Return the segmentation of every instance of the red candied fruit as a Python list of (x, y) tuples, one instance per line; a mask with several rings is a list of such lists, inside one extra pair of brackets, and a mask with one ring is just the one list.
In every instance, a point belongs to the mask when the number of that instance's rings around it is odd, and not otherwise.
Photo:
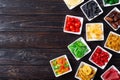
[(106, 62), (107, 64), (109, 58), (110, 57), (108, 53), (104, 51), (103, 51), (99, 46), (93, 54), (91, 60), (96, 63), (96, 64), (100, 66), (104, 66)]
[(106, 72), (105, 73), (103, 76), (104, 80), (120, 80), (120, 76), (118, 75), (120, 75), (117, 70), (116, 70), (113, 68), (112, 68)]
[(80, 32), (81, 23), (79, 19), (71, 17), (67, 17), (66, 22), (65, 30), (75, 32)]

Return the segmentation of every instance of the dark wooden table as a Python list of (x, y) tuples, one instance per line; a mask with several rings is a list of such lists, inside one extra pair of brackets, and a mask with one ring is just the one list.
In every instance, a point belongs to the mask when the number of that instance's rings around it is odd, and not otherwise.
[[(93, 65), (92, 63), (88, 61), (88, 59), (92, 52), (79, 61), (76, 61), (75, 59), (68, 50), (66, 46), (81, 36), (85, 38), (85, 25), (88, 21), (85, 17), (84, 15), (79, 8), (79, 6), (76, 8), (70, 11), (66, 6), (63, 1), (64, 0), (0, 0), (0, 80), (76, 80), (74, 77), (76, 71), (80, 62), (84, 61)], [(70, 61), (73, 71), (70, 73), (65, 75), (58, 78), (55, 78), (55, 77), (48, 61), (59, 56), (63, 55), (63, 53), (67, 55)], [(63, 33), (63, 28), (65, 16), (65, 15), (69, 14), (72, 15), (80, 16), (85, 18), (85, 20), (83, 28), (82, 35), (78, 36), (79, 35), (75, 35)], [(120, 55), (111, 51), (107, 49), (107, 50), (113, 54), (113, 57), (107, 66), (103, 71), (99, 67), (98, 70), (96, 77), (95, 75), (95, 80), (100, 80), (100, 75), (108, 68), (112, 65), (115, 65), (120, 71)], [(105, 32), (105, 40), (109, 32), (109, 31), (113, 31), (113, 29), (109, 27), (109, 26), (103, 19), (103, 17), (114, 7), (104, 8), (102, 4), (102, 0), (98, 0), (100, 4), (104, 11), (104, 14), (101, 15), (92, 21), (90, 22), (104, 22)], [(97, 45), (103, 46), (105, 42), (105, 41), (102, 41), (98, 42), (87, 42), (93, 51)], [(120, 29), (116, 32), (120, 34)], [(120, 9), (120, 5), (116, 6)]]

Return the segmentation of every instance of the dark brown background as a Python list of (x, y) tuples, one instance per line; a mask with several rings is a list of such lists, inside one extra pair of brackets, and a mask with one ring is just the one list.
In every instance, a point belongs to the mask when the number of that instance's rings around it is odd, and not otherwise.
[[(35, 79), (42, 80), (76, 80), (74, 77), (76, 71), (80, 62), (84, 61), (93, 65), (92, 63), (88, 61), (88, 59), (92, 52), (79, 61), (76, 61), (75, 59), (68, 50), (66, 46), (81, 36), (85, 38), (85, 23), (88, 22), (87, 20), (79, 8), (79, 6), (76, 8), (70, 11), (66, 6), (63, 1), (64, 0), (0, 0), (0, 80), (37, 80)], [(65, 53), (68, 57), (70, 61), (73, 71), (70, 73), (65, 75), (58, 78), (55, 78), (55, 77), (48, 61), (59, 56), (64, 55)], [(82, 35), (78, 36), (79, 35), (75, 35), (63, 33), (63, 28), (65, 15), (67, 15), (67, 14), (84, 17), (86, 19), (85, 20), (83, 28)], [(112, 65), (115, 65), (120, 71), (120, 55), (111, 51), (107, 49), (109, 51), (113, 54), (113, 57), (110, 62), (104, 70), (101, 70), (99, 67), (97, 73), (95, 77), (95, 80), (100, 80), (100, 76), (106, 69)], [(90, 22), (104, 22), (105, 26), (105, 40), (109, 32), (114, 30), (108, 26), (103, 19), (103, 17), (114, 7), (104, 8), (102, 4), (102, 0), (98, 0), (101, 6), (104, 10), (104, 14), (101, 15), (92, 21)], [(104, 41), (99, 42), (87, 42), (93, 51), (97, 45), (103, 46), (105, 42), (106, 41)], [(120, 33), (120, 29), (115, 32)], [(120, 9), (119, 4), (117, 7)]]

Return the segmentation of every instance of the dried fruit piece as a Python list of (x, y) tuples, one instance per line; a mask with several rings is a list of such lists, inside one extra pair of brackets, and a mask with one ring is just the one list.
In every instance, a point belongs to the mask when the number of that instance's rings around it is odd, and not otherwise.
[(105, 4), (111, 4), (111, 5), (115, 4), (119, 2), (119, 0), (104, 0)]
[(83, 57), (88, 50), (87, 46), (80, 40), (77, 41), (70, 45), (69, 46), (70, 51), (74, 54), (76, 58), (80, 58)]
[(94, 63), (102, 68), (102, 67), (106, 67), (105, 66), (108, 62), (110, 58), (110, 54), (107, 52), (102, 48), (98, 46), (93, 53), (90, 59), (90, 61), (94, 62)]
[(118, 71), (116, 70), (118, 69), (114, 69), (116, 68), (112, 66), (112, 67), (103, 74), (102, 77), (104, 80), (120, 80), (120, 76), (118, 75), (120, 75)]
[(65, 30), (71, 32), (80, 32), (80, 29), (82, 25), (80, 24), (82, 24), (80, 20), (80, 19), (73, 17), (68, 16), (67, 15), (66, 20), (65, 24), (66, 22), (65, 26)]
[(61, 56), (57, 58), (50, 61), (50, 63), (54, 72), (56, 77), (61, 76), (63, 74), (67, 73), (71, 71), (71, 67), (66, 56), (66, 55), (62, 56)]
[(119, 52), (120, 50), (120, 35), (113, 32), (110, 32), (110, 33), (107, 39), (105, 46), (110, 49), (114, 51)]
[(119, 27), (115, 24), (115, 23), (111, 23), (111, 24), (115, 30), (116, 29)]
[(94, 75), (95, 77), (96, 71), (94, 68), (87, 64), (83, 63), (82, 63), (80, 67), (79, 67), (77, 72), (76, 75), (79, 79), (84, 80), (89, 80), (93, 79)]
[(117, 30), (119, 28), (120, 24), (120, 12), (116, 11), (118, 10), (113, 10), (109, 15), (105, 17), (105, 20), (110, 24), (113, 29)]
[(77, 60), (81, 59), (83, 57), (88, 53), (91, 51), (84, 39), (82, 37), (76, 40), (72, 43), (69, 45), (68, 44), (68, 48), (75, 58)]
[(86, 26), (86, 35), (87, 41), (96, 41), (103, 40), (104, 39), (103, 28), (103, 24), (101, 23), (87, 23)]
[(64, 0), (64, 1), (70, 10), (74, 8), (78, 5), (82, 3), (84, 0)]
[(90, 75), (92, 72), (92, 70), (90, 66), (86, 65), (84, 65), (82, 69), (83, 73), (86, 75)]
[(112, 22), (114, 20), (110, 17), (106, 17), (105, 19), (110, 22)]
[(100, 12), (102, 12), (98, 5), (95, 1), (92, 0), (90, 1), (84, 5), (82, 7), (83, 10), (89, 19), (91, 19), (98, 15), (99, 15)]

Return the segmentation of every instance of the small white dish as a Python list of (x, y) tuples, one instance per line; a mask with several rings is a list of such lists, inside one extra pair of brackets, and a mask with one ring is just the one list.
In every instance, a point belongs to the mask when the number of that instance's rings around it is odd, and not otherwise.
[(118, 3), (110, 5), (111, 4), (105, 4), (105, 2), (106, 1), (102, 0), (104, 7), (106, 7), (118, 5), (120, 4), (120, 0), (119, 1)]
[[(95, 69), (96, 74), (97, 72), (97, 68), (87, 63), (83, 62), (81, 62), (79, 66), (75, 75), (75, 78), (81, 80), (83, 80), (77, 76), (77, 74), (79, 70), (79, 67), (80, 69), (83, 65), (87, 65), (90, 66), (94, 71)], [(91, 79), (92, 80), (95, 78)], [(94, 74), (94, 76), (95, 76), (95, 75)]]
[[(81, 37), (79, 38), (67, 46), (68, 49), (74, 57), (77, 61), (84, 57), (85, 56), (90, 52), (91, 52), (91, 50), (87, 43), (86, 44), (85, 40)], [(73, 44), (77, 41), (80, 40), (86, 45), (86, 46), (88, 50), (84, 55), (84, 56), (80, 58), (75, 58), (77, 57), (73, 54), (75, 53), (72, 53), (72, 52), (69, 48), (69, 46)]]
[[(93, 20), (94, 19), (103, 13), (103, 10), (102, 9), (96, 0), (90, 0), (88, 1), (81, 6), (80, 7), (80, 8), (88, 20), (89, 21)], [(100, 13), (92, 18), (89, 18), (85, 12), (84, 11), (82, 7), (88, 3), (92, 1), (96, 1), (95, 2), (98, 6), (101, 11), (102, 12), (98, 12)]]
[(101, 76), (101, 79), (104, 80), (103, 75), (112, 68), (113, 68), (120, 74), (119, 70), (113, 65), (105, 71)]
[(116, 29), (105, 19), (109, 14), (110, 16), (110, 13), (116, 10), (116, 11), (120, 12), (120, 10), (116, 7), (114, 7), (104, 18), (104, 19), (109, 26), (114, 30), (116, 31), (120, 28), (120, 24), (118, 27), (118, 29)]
[[(50, 59), (50, 64), (54, 73), (55, 77), (58, 77), (66, 74), (72, 71), (72, 69), (69, 61), (66, 55), (62, 55), (62, 56), (55, 58), (51, 60)], [(70, 70), (62, 74), (58, 75), (57, 76), (54, 70), (53, 66), (51, 62), (57, 59), (62, 58), (60, 57), (64, 57), (67, 61), (69, 65)]]
[[(80, 35), (82, 31), (83, 23), (84, 19), (81, 17), (69, 15), (66, 15), (64, 25), (63, 32), (68, 33), (79, 35)], [(65, 30), (67, 19), (67, 17), (75, 18), (78, 19), (81, 23), (81, 25), (79, 29), (81, 30), (78, 32), (74, 32)]]
[(114, 32), (110, 31), (110, 32), (104, 45), (104, 47), (108, 49), (117, 53), (120, 53), (120, 51), (115, 51), (115, 50), (110, 48), (106, 46), (106, 44), (110, 35), (112, 34), (116, 35), (120, 37), (120, 35)]
[[(71, 10), (84, 2), (84, 0), (78, 0), (77, 4), (76, 2), (75, 4), (76, 1), (75, 0), (71, 0), (71, 3), (70, 0), (64, 0), (65, 3), (69, 9), (70, 10)], [(72, 1), (73, 1), (73, 2), (72, 3)], [(70, 6), (70, 4), (71, 4), (71, 5)]]
[[(112, 57), (112, 54), (111, 54), (107, 51), (101, 47), (99, 46), (97, 46), (90, 57), (89, 60), (91, 62), (97, 66), (102, 69), (104, 69), (107, 65)], [(104, 66), (100, 66), (97, 64), (92, 60), (92, 56), (93, 56), (97, 48), (99, 48), (103, 51), (108, 53), (109, 56), (107, 64), (106, 62)]]
[[(104, 30), (103, 23), (86, 23), (86, 40), (89, 41), (103, 41), (104, 39)], [(89, 39), (88, 36), (88, 30), (87, 29), (88, 25), (97, 25), (95, 24), (100, 24), (101, 26), (102, 32), (101, 36), (103, 37), (100, 39), (94, 39), (96, 38), (92, 39)], [(93, 37), (97, 35), (95, 33)], [(98, 31), (96, 30), (95, 30), (96, 32)], [(92, 32), (92, 34), (93, 34), (93, 33)]]

